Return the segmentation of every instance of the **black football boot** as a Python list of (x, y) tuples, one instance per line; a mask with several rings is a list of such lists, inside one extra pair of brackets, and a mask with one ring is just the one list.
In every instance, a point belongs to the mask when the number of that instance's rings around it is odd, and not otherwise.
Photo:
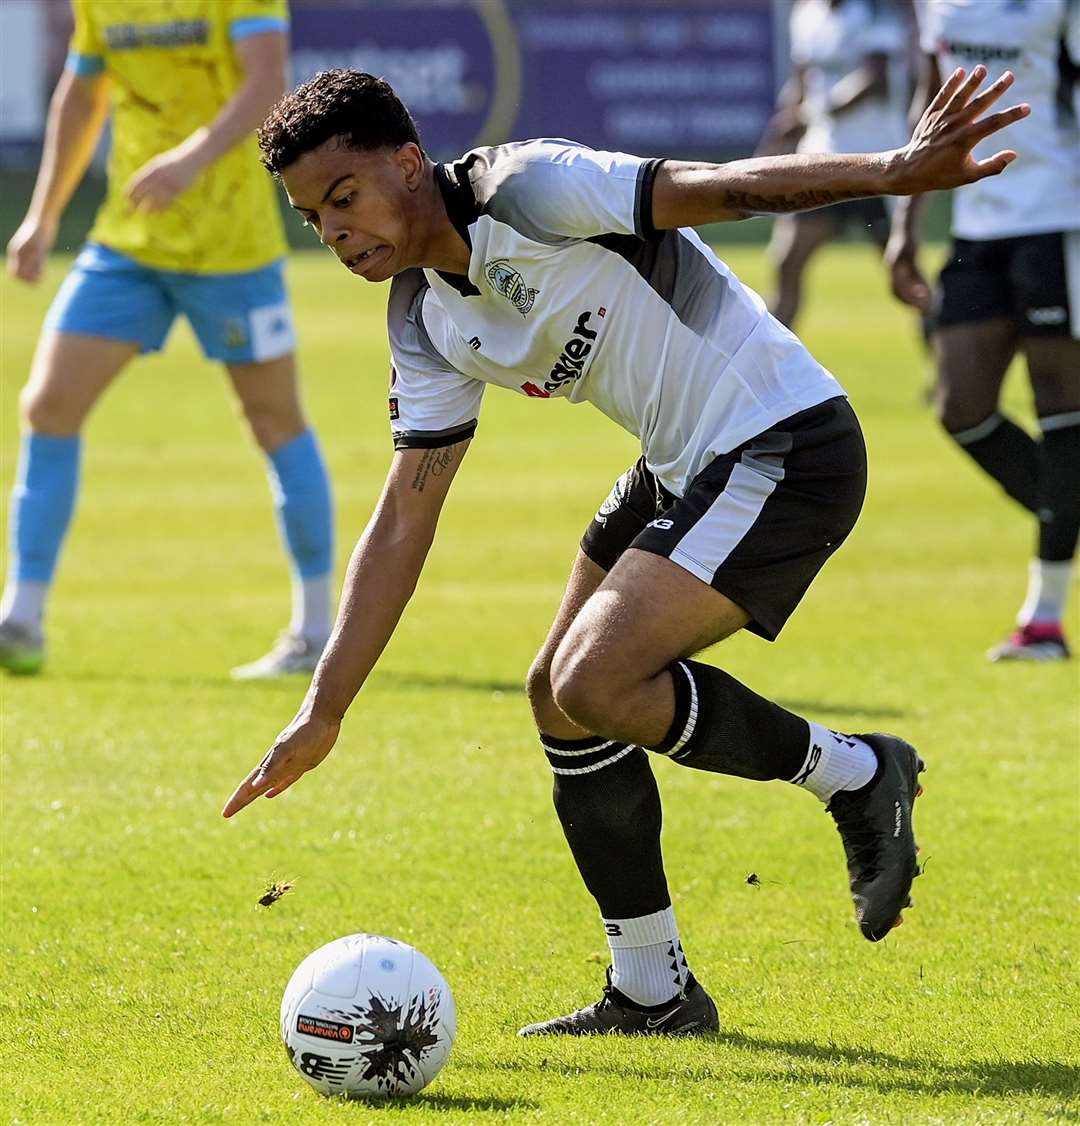
[(522, 1028), (519, 1036), (554, 1035), (651, 1035), (686, 1036), (717, 1032), (720, 1026), (715, 1003), (691, 974), (688, 979), (683, 992), (664, 1004), (653, 1006), (639, 1005), (610, 984), (610, 968), (602, 998), (595, 1004), (568, 1014)]
[(857, 919), (864, 938), (877, 942), (902, 921), (901, 911), (911, 905), (910, 892), (912, 881), (919, 874), (912, 820), (914, 799), (923, 792), (917, 777), (926, 767), (914, 748), (902, 739), (886, 734), (875, 733), (854, 736), (865, 741), (877, 755), (878, 767), (871, 782), (857, 790), (836, 792), (827, 805), (840, 833), (847, 858), (849, 881)]

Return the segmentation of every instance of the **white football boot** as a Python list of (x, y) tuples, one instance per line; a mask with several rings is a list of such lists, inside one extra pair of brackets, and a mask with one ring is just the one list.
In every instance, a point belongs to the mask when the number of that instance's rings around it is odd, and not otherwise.
[(326, 644), (312, 641), (292, 633), (286, 632), (280, 635), (272, 650), (262, 657), (250, 663), (238, 666), (231, 670), (231, 678), (239, 680), (266, 679), (302, 674), (310, 675), (314, 670)]

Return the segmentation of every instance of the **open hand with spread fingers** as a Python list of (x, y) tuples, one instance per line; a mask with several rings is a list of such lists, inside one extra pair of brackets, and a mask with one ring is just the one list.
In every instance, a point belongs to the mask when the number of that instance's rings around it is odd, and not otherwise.
[(272, 799), (297, 781), (302, 775), (318, 766), (333, 748), (340, 730), (340, 723), (318, 718), (302, 711), (280, 734), (271, 749), (256, 768), (249, 773), (232, 794), (221, 812), (227, 819), (262, 795)]
[(908, 145), (893, 154), (891, 173), (893, 195), (906, 195), (956, 188), (1002, 172), (1018, 156), (1014, 150), (1004, 149), (985, 159), (976, 160), (971, 151), (979, 142), (1027, 116), (1031, 107), (1024, 103), (991, 114), (986, 113), (1014, 82), (1013, 74), (1007, 71), (983, 90), (979, 89), (987, 75), (986, 67), (978, 65), (968, 74), (961, 67), (951, 74), (918, 122)]

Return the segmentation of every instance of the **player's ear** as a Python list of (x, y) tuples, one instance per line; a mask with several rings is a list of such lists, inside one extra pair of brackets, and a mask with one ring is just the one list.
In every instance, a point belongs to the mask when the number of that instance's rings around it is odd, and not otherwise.
[(406, 142), (396, 150), (395, 157), (407, 187), (411, 190), (416, 190), (422, 182), (425, 165), (425, 160), (423, 152), (418, 145), (413, 142)]

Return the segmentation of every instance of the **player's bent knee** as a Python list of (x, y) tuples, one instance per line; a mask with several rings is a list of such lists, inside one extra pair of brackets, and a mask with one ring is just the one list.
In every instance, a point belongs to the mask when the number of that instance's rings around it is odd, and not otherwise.
[(34, 433), (59, 436), (77, 433), (82, 421), (79, 411), (54, 390), (31, 383), (24, 388), (19, 397), (20, 415), (25, 426)]
[(244, 416), (256, 442), (265, 452), (271, 453), (296, 437), (304, 431), (306, 424), (302, 416), (298, 412), (291, 410), (282, 410), (262, 404), (243, 404)]
[(595, 663), (568, 655), (560, 657), (558, 652), (551, 668), (550, 679), (552, 697), (560, 712), (576, 724), (598, 734), (603, 734), (611, 721), (617, 708), (617, 700), (609, 688), (609, 683)]
[(935, 409), (939, 422), (948, 433), (955, 434), (978, 426), (989, 418), (997, 408), (996, 398), (989, 396), (964, 394), (960, 389), (943, 382), (938, 388), (935, 397)]
[(550, 677), (550, 663), (545, 659), (538, 657), (531, 666), (526, 677), (526, 691), (536, 727), (541, 731), (545, 731), (562, 716), (554, 700)]

